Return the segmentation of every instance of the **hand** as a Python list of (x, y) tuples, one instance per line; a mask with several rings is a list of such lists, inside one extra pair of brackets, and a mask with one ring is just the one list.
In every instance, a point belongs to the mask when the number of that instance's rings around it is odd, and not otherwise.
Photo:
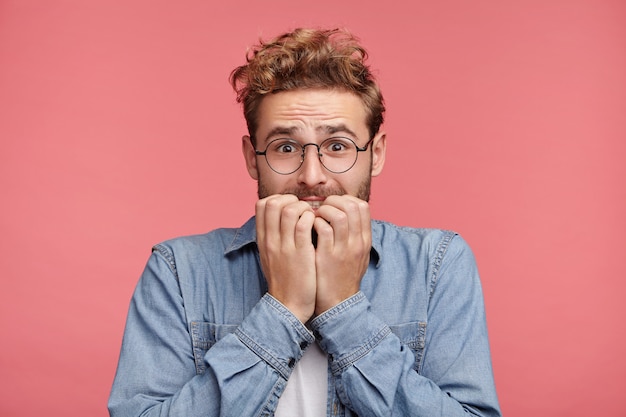
[(268, 292), (285, 306), (304, 323), (309, 320), (315, 311), (316, 295), (315, 250), (312, 243), (311, 234), (315, 217), (313, 210), (308, 203), (301, 201), (294, 195), (275, 195), (259, 200), (256, 205), (256, 217), (257, 241), (262, 268), (268, 284)]
[(347, 195), (339, 196), (335, 195), (327, 198), (317, 211), (314, 223), (314, 227), (318, 234), (318, 239), (315, 260), (315, 268), (317, 276), (317, 286), (315, 310), (317, 316), (358, 292), (360, 287), (360, 283), (368, 267), (371, 248), (371, 227), (369, 207), (368, 203), (355, 197)]

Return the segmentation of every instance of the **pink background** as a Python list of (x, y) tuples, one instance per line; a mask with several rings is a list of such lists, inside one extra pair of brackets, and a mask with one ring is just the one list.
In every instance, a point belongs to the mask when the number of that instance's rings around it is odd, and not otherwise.
[(242, 223), (252, 214), (256, 185), (248, 178), (239, 149), (245, 125), (226, 79), (253, 41), (299, 26), (346, 26), (360, 36), (369, 50), (387, 101), (388, 158), (384, 173), (374, 181), (372, 208), (374, 216), (406, 225), (447, 228), (459, 231), (474, 248), (483, 280), (497, 386), (505, 416), (626, 416), (625, 257), (626, 203), (626, 3), (619, 1), (400, 1), (326, 0), (301, 3), (281, 0), (240, 2), (137, 0), (72, 1), (0, 0), (0, 248), (2, 290), (0, 296), (0, 416), (102, 416), (115, 369), (129, 299), (153, 244), (168, 238)]

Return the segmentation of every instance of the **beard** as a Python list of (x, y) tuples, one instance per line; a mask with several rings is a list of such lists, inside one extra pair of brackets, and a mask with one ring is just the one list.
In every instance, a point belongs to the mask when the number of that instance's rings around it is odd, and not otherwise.
[[(300, 187), (286, 190), (279, 192), (282, 194), (292, 194), (301, 199), (306, 197), (317, 196), (325, 198), (332, 195), (344, 195), (348, 193), (341, 187), (331, 187), (317, 186), (315, 187)], [(354, 196), (362, 200), (369, 202), (371, 185), (371, 177), (369, 174), (360, 184), (356, 194)], [(263, 179), (259, 176), (257, 187), (257, 191), (259, 199), (262, 199), (276, 193), (270, 192), (264, 184)]]

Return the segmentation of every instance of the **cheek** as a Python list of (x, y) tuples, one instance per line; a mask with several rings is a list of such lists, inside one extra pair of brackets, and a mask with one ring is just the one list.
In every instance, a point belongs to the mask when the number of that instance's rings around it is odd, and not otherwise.
[(269, 169), (260, 169), (259, 172), (259, 180), (258, 178), (259, 189), (263, 189), (265, 194), (269, 195), (281, 193), (285, 190), (288, 184), (289, 176), (283, 176), (275, 173), (275, 172), (268, 168)]
[(345, 173), (343, 177), (337, 175), (334, 179), (336, 183), (348, 193), (354, 195), (355, 192), (359, 187), (365, 177), (358, 172), (353, 172), (355, 173), (350, 172), (349, 174)]
[(371, 170), (369, 161), (363, 161), (367, 163), (353, 167), (353, 169), (344, 174), (344, 178), (335, 177), (342, 188), (351, 195), (353, 195), (365, 200), (368, 200), (371, 180)]

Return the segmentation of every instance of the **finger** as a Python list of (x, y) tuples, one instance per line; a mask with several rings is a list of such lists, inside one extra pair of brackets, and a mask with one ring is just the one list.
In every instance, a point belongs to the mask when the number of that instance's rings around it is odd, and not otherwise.
[(350, 230), (356, 232), (351, 238), (358, 239), (362, 239), (364, 244), (369, 248), (371, 245), (372, 237), (372, 227), (369, 204), (365, 201), (353, 196), (347, 196), (347, 201), (349, 201), (345, 210), (354, 214), (355, 215), (350, 215), (350, 219), (355, 221), (350, 223)]
[(297, 201), (297, 197), (290, 195), (272, 195), (274, 196), (267, 197), (264, 206), (264, 215), (265, 229), (270, 230), (279, 231), (282, 215), (283, 208), (287, 205)]
[(268, 198), (264, 198), (257, 201), (255, 207), (255, 214), (257, 237), (257, 241), (262, 242), (265, 237), (265, 205)]
[[(296, 245), (296, 235), (303, 232), (300, 229), (307, 227), (307, 217), (305, 217), (304, 224), (299, 225), (301, 218), (305, 213), (310, 212), (311, 215), (313, 211), (308, 203), (301, 201), (294, 197), (295, 201), (287, 202), (282, 208), (280, 212), (280, 225), (281, 241), (284, 246), (295, 247)], [(312, 225), (310, 218), (308, 221), (308, 229), (309, 235)]]
[(363, 239), (365, 244), (371, 244), (371, 222), (369, 204), (365, 201), (353, 196), (346, 195), (344, 199), (340, 202), (343, 204), (343, 210), (348, 214), (351, 239)]
[(368, 249), (371, 247), (371, 214), (369, 205), (366, 201), (355, 198), (355, 203), (358, 205), (358, 209), (360, 213), (360, 224), (362, 235), (364, 242)]
[[(326, 241), (330, 238), (332, 242), (333, 247), (347, 240), (349, 236), (349, 222), (348, 215), (338, 207), (331, 205), (323, 205), (318, 209), (316, 213), (319, 218), (324, 220), (325, 225), (322, 225), (322, 232), (319, 237)], [(326, 231), (330, 230), (331, 235)]]
[(280, 233), (281, 215), (282, 209), (285, 205), (297, 200), (296, 196), (282, 195), (273, 195), (258, 201), (256, 206), (257, 214), (257, 241), (262, 242), (272, 242), (272, 246), (280, 245)]
[(332, 249), (334, 246), (335, 239), (334, 238), (334, 231), (330, 224), (324, 218), (319, 216), (319, 209), (314, 221), (313, 226), (317, 234), (317, 249), (319, 250), (326, 251)]
[(348, 195), (342, 196), (332, 196), (326, 199), (323, 206), (318, 211), (319, 215), (330, 222), (335, 233), (334, 238), (336, 243), (341, 242), (345, 245), (358, 245), (369, 242), (369, 237), (371, 233), (371, 228), (369, 212), (369, 206), (366, 201)]
[(312, 245), (312, 231), (314, 227), (314, 224), (316, 217), (313, 211), (309, 205), (309, 210), (304, 211), (298, 220), (296, 224), (295, 231), (295, 244), (296, 248), (300, 248)]

